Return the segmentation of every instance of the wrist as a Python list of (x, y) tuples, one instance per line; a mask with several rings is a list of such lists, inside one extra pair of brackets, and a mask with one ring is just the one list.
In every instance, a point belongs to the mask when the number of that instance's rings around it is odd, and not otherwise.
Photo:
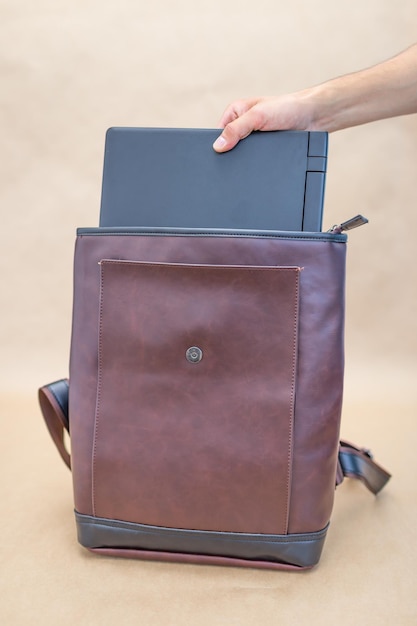
[(299, 94), (302, 99), (307, 112), (308, 126), (309, 130), (332, 132), (356, 124), (353, 120), (352, 111), (354, 107), (354, 102), (350, 90), (342, 86), (337, 84), (337, 80), (324, 83), (311, 88)]

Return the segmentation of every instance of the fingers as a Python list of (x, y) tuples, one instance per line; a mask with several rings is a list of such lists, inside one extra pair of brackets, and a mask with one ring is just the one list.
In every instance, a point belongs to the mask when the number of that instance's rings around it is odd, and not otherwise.
[(245, 113), (256, 104), (259, 100), (259, 98), (246, 98), (248, 99), (237, 100), (233, 102), (227, 107), (222, 116), (218, 125), (222, 128)]
[(218, 152), (224, 152), (231, 149), (242, 139), (248, 135), (255, 129), (252, 125), (256, 122), (251, 116), (247, 117), (252, 108), (259, 102), (259, 98), (249, 98), (251, 99), (238, 100), (232, 103), (227, 107), (222, 116), (219, 125), (224, 128), (223, 132), (213, 144), (214, 150)]
[(280, 130), (323, 130), (325, 124), (319, 120), (324, 117), (321, 113), (323, 98), (317, 97), (317, 88), (311, 88), (306, 90), (278, 96), (257, 98), (237, 101), (231, 104), (224, 112), (221, 122), (224, 129), (213, 145), (214, 150), (218, 152), (225, 152), (231, 149), (242, 139), (248, 136), (252, 131), (259, 130), (267, 131)]
[[(252, 106), (247, 111), (232, 118), (231, 121), (227, 122), (222, 133), (216, 140), (213, 145), (214, 150), (218, 152), (225, 152), (232, 149), (242, 139), (248, 136), (253, 130), (259, 130), (261, 126), (261, 122), (259, 114)], [(225, 120), (230, 119), (232, 113), (228, 113), (225, 117)]]

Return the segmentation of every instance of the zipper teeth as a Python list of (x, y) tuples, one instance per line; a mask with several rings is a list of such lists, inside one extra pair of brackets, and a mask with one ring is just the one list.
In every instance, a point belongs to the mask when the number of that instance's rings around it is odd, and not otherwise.
[(145, 236), (165, 236), (188, 237), (223, 237), (244, 238), (285, 239), (292, 240), (297, 239), (314, 241), (321, 240), (330, 240), (342, 242), (346, 240), (346, 235), (337, 232), (307, 233), (263, 232), (238, 232), (234, 231), (228, 232), (204, 231), (191, 231), (187, 232), (172, 230), (151, 231), (141, 230), (129, 230), (117, 229), (104, 231), (99, 228), (79, 228), (76, 235), (83, 236), (134, 236), (138, 235)]

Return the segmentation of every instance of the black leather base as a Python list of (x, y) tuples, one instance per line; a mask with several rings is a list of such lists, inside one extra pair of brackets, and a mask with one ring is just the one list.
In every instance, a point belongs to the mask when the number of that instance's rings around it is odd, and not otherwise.
[(285, 535), (271, 535), (188, 530), (158, 527), (83, 515), (75, 512), (79, 543), (89, 549), (104, 548), (157, 551), (207, 555), (294, 565), (302, 568), (314, 566), (319, 560), (327, 531), (327, 527), (320, 531), (312, 533)]

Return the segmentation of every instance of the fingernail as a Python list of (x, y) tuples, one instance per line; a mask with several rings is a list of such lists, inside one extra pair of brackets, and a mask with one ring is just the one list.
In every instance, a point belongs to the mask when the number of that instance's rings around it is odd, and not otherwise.
[(226, 141), (224, 137), (221, 134), (216, 140), (213, 145), (213, 148), (216, 150), (220, 150), (226, 145)]

